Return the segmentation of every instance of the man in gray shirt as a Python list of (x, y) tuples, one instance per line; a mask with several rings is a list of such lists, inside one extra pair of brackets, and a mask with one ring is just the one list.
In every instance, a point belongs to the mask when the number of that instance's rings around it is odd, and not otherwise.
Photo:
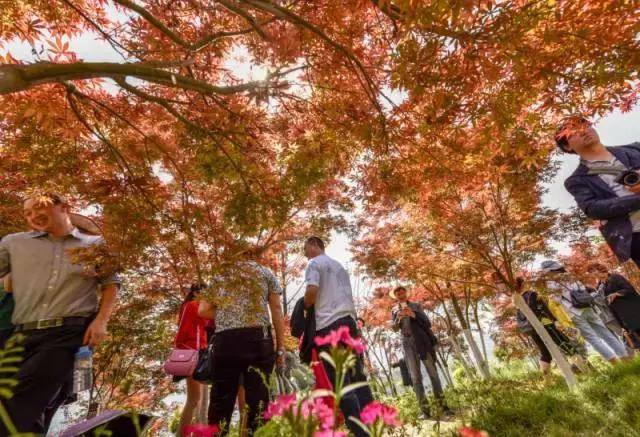
[[(24, 336), (24, 352), (12, 398), (5, 403), (13, 423), (20, 432), (45, 434), (44, 412), (73, 372), (74, 354), (83, 345), (95, 346), (106, 338), (107, 323), (114, 308), (119, 281), (116, 275), (102, 272), (104, 268), (79, 261), (81, 250), (96, 248), (103, 243), (102, 238), (82, 232), (72, 225), (69, 206), (65, 199), (56, 194), (45, 194), (27, 199), (24, 204), (25, 219), (32, 231), (7, 235), (0, 243), (0, 276), (11, 273), (15, 306), (12, 319), (16, 331)], [(98, 288), (102, 293), (102, 303), (98, 305)], [(6, 430), (0, 428), (0, 435), (6, 435)]]

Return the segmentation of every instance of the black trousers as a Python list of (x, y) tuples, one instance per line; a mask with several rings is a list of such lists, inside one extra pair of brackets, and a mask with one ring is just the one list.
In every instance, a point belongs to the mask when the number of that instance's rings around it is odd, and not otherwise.
[[(544, 326), (547, 332), (562, 352), (568, 356), (572, 356), (578, 354), (579, 352), (572, 341), (565, 334), (558, 330), (555, 324), (548, 324)], [(534, 331), (530, 335), (532, 339), (540, 351), (540, 361), (546, 363), (551, 363), (552, 357), (550, 352), (540, 336)]]
[[(356, 423), (348, 419), (351, 417), (360, 418), (360, 414), (364, 407), (374, 400), (370, 387), (368, 385), (351, 391), (341, 399), (340, 408), (345, 418), (347, 427), (356, 437), (369, 436)], [(337, 329), (342, 326), (349, 327), (350, 335), (354, 338), (359, 338), (360, 334), (355, 321), (352, 317), (347, 316), (336, 321), (330, 325), (320, 330), (316, 331), (316, 336), (325, 336), (332, 331)], [(367, 381), (364, 371), (364, 364), (362, 355), (358, 355), (355, 368), (345, 376), (344, 386), (354, 383)], [(336, 378), (335, 369), (327, 362), (322, 360), (323, 365), (328, 376), (335, 388)], [(328, 346), (318, 347), (319, 352), (330, 350)]]
[[(13, 390), (13, 397), (4, 402), (13, 423), (19, 432), (28, 433), (44, 434), (46, 430), (45, 413), (52, 415), (64, 401), (64, 397), (59, 396), (73, 369), (75, 354), (82, 343), (85, 330), (85, 326), (64, 326), (62, 327), (26, 332), (23, 344), (24, 348), (23, 359), (17, 376), (18, 384)], [(0, 424), (0, 436), (8, 436), (8, 431)]]
[(268, 381), (274, 367), (276, 355), (270, 329), (256, 328), (233, 329), (216, 333), (213, 350), (212, 386), (208, 416), (208, 423), (220, 425), (223, 430), (223, 435), (227, 434), (237, 396), (241, 375), (246, 394), (247, 414), (247, 425), (250, 436), (261, 423), (262, 414), (269, 402), (269, 392)]

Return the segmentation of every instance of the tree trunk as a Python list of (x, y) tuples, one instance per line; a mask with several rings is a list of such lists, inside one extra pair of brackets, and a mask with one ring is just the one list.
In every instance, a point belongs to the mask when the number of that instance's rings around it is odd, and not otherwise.
[(562, 352), (551, 338), (542, 324), (531, 310), (522, 296), (518, 293), (513, 293), (513, 301), (517, 309), (521, 311), (543, 341), (551, 354), (552, 357), (561, 371), (569, 388), (574, 388), (577, 382), (569, 364)]
[(453, 347), (454, 353), (461, 363), (466, 373), (470, 378), (474, 378), (475, 374), (471, 369), (468, 362), (464, 356), (462, 349), (460, 345), (453, 334), (449, 333), (448, 335)]
[(472, 335), (469, 325), (468, 325), (456, 298), (451, 296), (452, 307), (462, 327), (462, 331), (473, 355), (479, 370), (484, 378), (489, 378), (490, 376), (489, 368), (487, 362), (483, 358), (476, 342)]
[(286, 316), (288, 313), (288, 308), (287, 285), (287, 279), (286, 268), (287, 256), (285, 251), (283, 250), (281, 253), (280, 266), (281, 264), (281, 276), (282, 296), (283, 314)]
[(479, 334), (481, 342), (482, 350), (483, 355), (485, 362), (488, 362), (488, 357), (485, 339), (484, 335), (484, 331), (481, 325), (478, 312), (479, 301), (475, 301), (473, 305), (473, 310), (474, 318)]
[(442, 373), (444, 375), (446, 382), (447, 380), (447, 385), (453, 385), (452, 377), (451, 376), (449, 370), (448, 365), (444, 356), (440, 350), (436, 348), (436, 353), (438, 358), (437, 362), (441, 369)]
[(397, 397), (398, 395), (397, 389), (393, 380), (393, 379), (391, 371), (391, 365), (389, 355), (387, 350), (388, 349), (383, 347), (384, 352), (387, 365), (383, 367), (383, 371), (390, 385), (392, 394)]

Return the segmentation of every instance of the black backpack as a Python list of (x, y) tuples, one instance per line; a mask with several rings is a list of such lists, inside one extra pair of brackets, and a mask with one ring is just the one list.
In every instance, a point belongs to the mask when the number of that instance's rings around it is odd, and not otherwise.
[[(516, 319), (516, 326), (518, 331), (523, 334), (528, 334), (533, 333), (534, 329), (522, 311), (517, 310)], [(525, 301), (530, 308), (530, 293)]]
[[(591, 307), (594, 303), (594, 297), (590, 294), (589, 289), (583, 286), (578, 287), (573, 287), (569, 290), (570, 292), (570, 302), (573, 307), (580, 309), (587, 308)], [(566, 300), (568, 299), (562, 297)]]

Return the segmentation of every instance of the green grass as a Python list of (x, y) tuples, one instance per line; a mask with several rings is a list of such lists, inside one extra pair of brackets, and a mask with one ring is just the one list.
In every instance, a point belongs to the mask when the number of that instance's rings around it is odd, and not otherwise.
[(527, 372), (520, 367), (513, 371), (497, 368), (493, 378), (483, 381), (466, 381), (465, 385), (450, 389), (447, 394), (450, 405), (459, 411), (462, 420), (475, 428), (486, 430), (490, 435), (503, 437), (518, 436), (586, 436), (629, 437), (640, 436), (640, 358), (631, 362), (613, 366), (598, 366), (594, 372), (580, 376), (578, 387), (574, 391), (570, 391), (561, 377), (555, 375), (545, 378), (539, 373)]

